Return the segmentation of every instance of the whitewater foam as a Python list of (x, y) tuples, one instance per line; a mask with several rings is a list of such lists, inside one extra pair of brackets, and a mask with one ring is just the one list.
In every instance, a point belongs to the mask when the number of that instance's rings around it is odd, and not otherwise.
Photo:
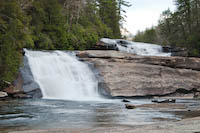
[(171, 53), (164, 53), (162, 47), (162, 46), (155, 44), (146, 43), (134, 42), (121, 39), (114, 39), (102, 38), (101, 41), (105, 43), (109, 46), (114, 46), (114, 47), (116, 46), (117, 47), (119, 51), (130, 53), (143, 56), (171, 56)]
[(88, 65), (84, 63), (79, 61), (73, 53), (71, 53), (59, 51), (48, 52), (36, 51), (25, 50), (25, 55), (28, 59), (29, 65), (35, 81), (38, 83), (41, 89), (42, 93), (44, 99), (63, 99), (77, 101), (83, 101), (96, 100), (100, 99), (100, 95), (98, 93), (98, 82), (93, 73), (90, 69)]

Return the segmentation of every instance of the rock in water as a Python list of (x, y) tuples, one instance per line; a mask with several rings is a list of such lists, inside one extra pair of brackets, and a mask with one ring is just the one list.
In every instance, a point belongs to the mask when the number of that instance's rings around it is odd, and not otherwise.
[(8, 97), (8, 94), (5, 92), (0, 92), (0, 98), (4, 98)]
[(126, 103), (127, 102), (131, 102), (129, 100), (124, 99), (121, 101)]
[(135, 109), (137, 107), (135, 105), (127, 104), (125, 104), (125, 107), (128, 109)]
[(30, 95), (28, 95), (24, 93), (15, 93), (17, 94), (13, 94), (12, 97), (12, 98), (21, 99), (29, 99), (33, 97)]
[(161, 101), (157, 100), (152, 100), (152, 102), (157, 103), (175, 103), (176, 101), (176, 99), (168, 99), (164, 100), (159, 100)]

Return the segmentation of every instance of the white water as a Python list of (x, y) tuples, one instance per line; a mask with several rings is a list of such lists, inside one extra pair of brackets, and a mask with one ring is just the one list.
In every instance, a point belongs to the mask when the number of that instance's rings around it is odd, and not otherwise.
[(28, 59), (29, 64), (35, 81), (38, 83), (41, 89), (43, 96), (44, 99), (62, 99), (80, 101), (98, 100), (100, 97), (98, 93), (98, 82), (95, 77), (93, 73), (88, 66), (88, 65), (82, 62), (78, 61), (75, 55), (69, 53), (58, 51), (51, 52), (47, 52), (35, 51), (25, 50), (25, 55)]
[[(145, 43), (133, 42), (125, 40), (117, 39), (113, 39), (103, 38), (100, 40), (108, 45), (108, 46), (115, 45), (118, 47), (119, 51), (130, 53), (138, 55), (147, 56), (171, 56), (171, 53), (164, 53), (162, 49), (162, 46), (155, 44)], [(122, 45), (121, 45), (120, 41), (123, 41), (121, 42), (125, 43), (126, 47)]]

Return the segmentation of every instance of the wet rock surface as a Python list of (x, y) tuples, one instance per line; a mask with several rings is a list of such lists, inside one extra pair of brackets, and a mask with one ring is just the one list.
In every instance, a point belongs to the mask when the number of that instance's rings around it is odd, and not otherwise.
[(192, 118), (183, 120), (178, 122), (170, 122), (161, 124), (159, 123), (142, 126), (130, 126), (126, 125), (122, 126), (123, 125), (109, 127), (105, 126), (99, 127), (87, 128), (69, 129), (71, 128), (65, 129), (58, 129), (40, 130), (21, 131), (11, 132), (14, 133), (56, 133), (54, 132), (61, 133), (96, 133), (109, 132), (120, 133), (124, 132), (129, 133), (199, 133), (200, 131), (200, 117), (195, 117), (197, 118)]
[(152, 102), (157, 103), (175, 103), (176, 101), (176, 99), (171, 99), (163, 100), (159, 100), (155, 99), (157, 100), (152, 100)]
[(188, 52), (187, 49), (179, 47), (173, 47), (175, 48), (168, 46), (163, 46), (163, 51), (168, 53), (168, 52), (172, 53), (172, 56), (178, 56), (187, 57), (188, 56)]
[(135, 105), (129, 104), (125, 104), (125, 107), (128, 109), (135, 109), (137, 107)]
[(132, 54), (124, 53), (116, 51), (108, 51), (92, 50), (88, 51), (77, 52), (77, 56), (84, 55), (80, 57), (83, 61), (93, 63), (95, 68), (98, 69), (100, 75), (103, 77), (104, 89), (111, 94), (111, 96), (139, 97), (150, 96), (171, 96), (169, 95), (178, 96), (183, 96), (187, 94), (188, 97), (189, 93), (192, 99), (196, 93), (199, 92), (200, 84), (200, 58), (176, 57), (164, 57), (142, 56), (137, 56)]
[(28, 60), (26, 56), (24, 56), (24, 63), (23, 67), (20, 68), (19, 71), (18, 75), (16, 79), (13, 83), (8, 86), (10, 87), (5, 88), (4, 91), (7, 92), (10, 98), (18, 98), (22, 99), (33, 98), (41, 98), (42, 96), (42, 94), (39, 86), (34, 80), (29, 64)]

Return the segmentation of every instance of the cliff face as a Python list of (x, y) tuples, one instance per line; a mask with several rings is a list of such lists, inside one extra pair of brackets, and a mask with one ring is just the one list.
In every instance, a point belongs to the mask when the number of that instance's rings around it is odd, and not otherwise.
[(100, 76), (104, 79), (100, 82), (100, 86), (104, 88), (112, 96), (165, 96), (171, 95), (172, 96), (186, 96), (186, 94), (190, 94), (190, 96), (195, 96), (199, 94), (200, 84), (200, 58), (175, 57), (169, 57), (137, 56), (132, 54), (124, 53), (116, 51), (100, 51), (94, 50), (92, 51), (87, 51), (77, 52), (77, 56), (81, 58), (83, 61), (93, 63), (95, 68), (99, 71)]

